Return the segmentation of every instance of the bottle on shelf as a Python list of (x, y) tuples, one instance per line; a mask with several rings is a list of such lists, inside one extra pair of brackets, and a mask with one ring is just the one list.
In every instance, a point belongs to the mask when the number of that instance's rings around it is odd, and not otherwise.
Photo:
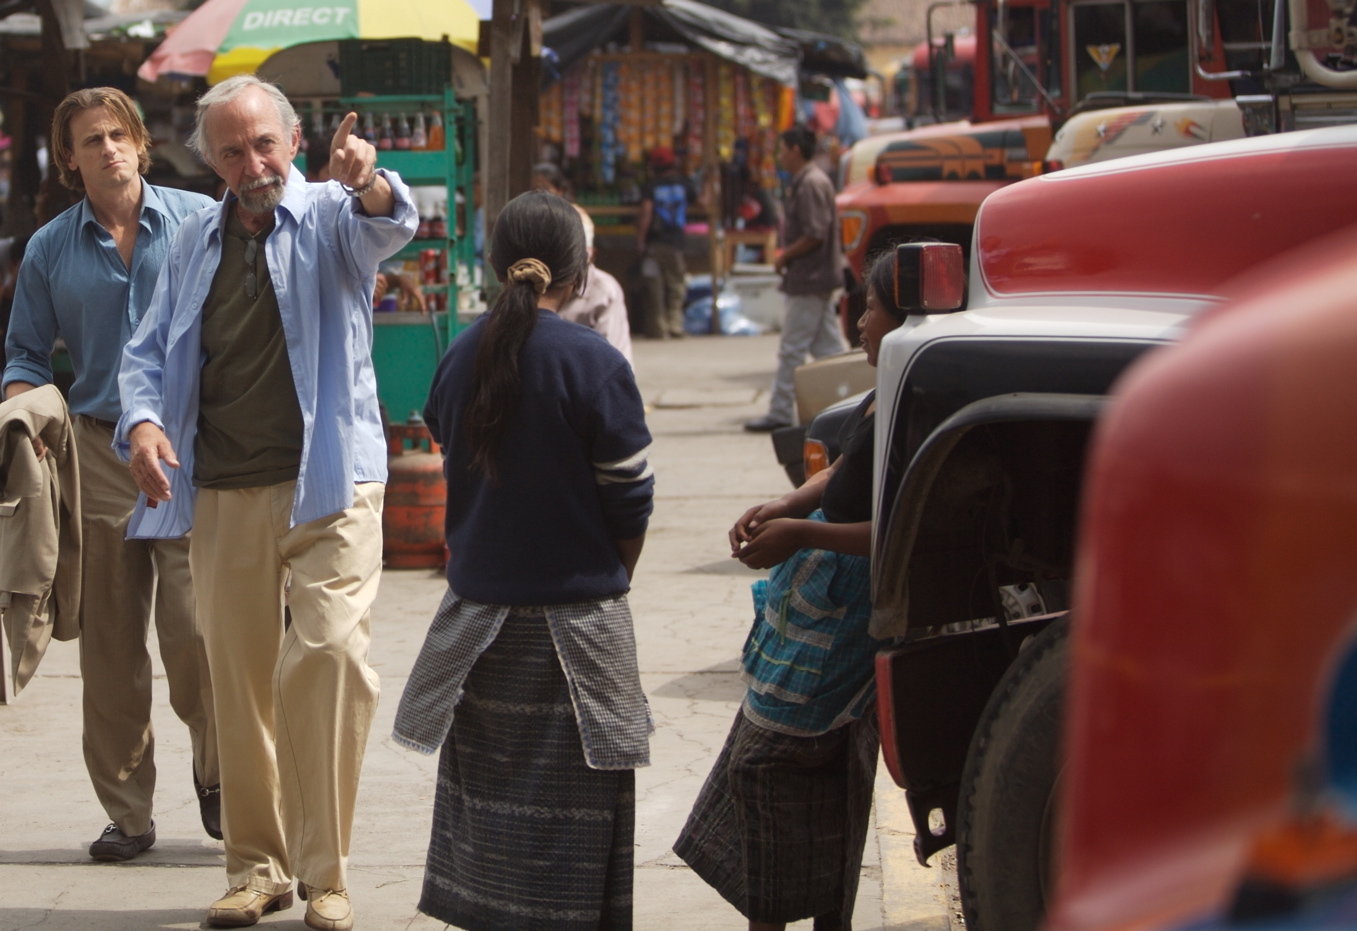
[(364, 140), (375, 146), (377, 142), (377, 134), (372, 113), (369, 111), (364, 113), (362, 127), (362, 136)]
[(430, 127), (428, 133), (427, 149), (433, 151), (445, 149), (445, 134), (443, 122), (440, 113), (436, 110), (431, 114)]
[(431, 238), (432, 210), (432, 200), (424, 189), (418, 187), (412, 190), (412, 194), (419, 218), (417, 230), (415, 238), (419, 240), (426, 240)]
[(425, 117), (423, 111), (419, 111), (416, 116), (413, 127), (410, 139), (410, 149), (418, 151), (422, 151), (428, 148), (428, 137), (426, 128)]
[(448, 234), (447, 215), (447, 199), (441, 199), (436, 203), (430, 230), (431, 237), (437, 239), (446, 239)]
[(395, 125), (393, 141), (393, 146), (394, 150), (407, 151), (411, 148), (411, 129), (406, 114), (402, 112), (399, 115)]
[(382, 121), (377, 140), (376, 147), (380, 150), (384, 151), (393, 149), (394, 143), (394, 134), (390, 116), (387, 114), (382, 117)]

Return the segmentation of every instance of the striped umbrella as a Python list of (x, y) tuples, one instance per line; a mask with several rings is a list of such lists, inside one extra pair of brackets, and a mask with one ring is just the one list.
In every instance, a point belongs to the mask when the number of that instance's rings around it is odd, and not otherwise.
[(207, 0), (174, 28), (138, 70), (139, 77), (152, 82), (162, 75), (205, 76), (211, 84), (235, 74), (254, 72), (274, 52), (300, 44), (347, 39), (384, 39), (413, 38), (436, 41), (446, 37), (451, 43), (476, 53), (480, 20), (491, 18), (491, 0)]

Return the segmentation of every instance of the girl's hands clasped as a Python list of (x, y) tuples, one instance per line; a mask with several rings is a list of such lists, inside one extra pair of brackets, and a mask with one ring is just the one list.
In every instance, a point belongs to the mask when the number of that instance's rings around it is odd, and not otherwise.
[(801, 519), (779, 517), (759, 523), (750, 531), (748, 540), (740, 550), (732, 555), (750, 568), (757, 569), (770, 568), (786, 560), (794, 553), (805, 546), (803, 528), (808, 522)]
[(750, 508), (742, 514), (728, 533), (732, 557), (740, 558), (742, 549), (752, 538), (756, 528), (769, 521), (788, 516), (790, 512), (784, 499), (778, 499)]

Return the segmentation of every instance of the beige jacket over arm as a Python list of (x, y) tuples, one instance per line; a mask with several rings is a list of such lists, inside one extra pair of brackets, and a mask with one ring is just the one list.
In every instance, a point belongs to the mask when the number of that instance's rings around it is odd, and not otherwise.
[[(54, 386), (46, 385), (0, 403), (0, 610), (10, 658), (8, 673), (12, 683), (11, 689), (0, 688), (0, 694), (17, 694), (31, 678), (51, 638), (68, 641), (78, 636), (81, 580), (81, 536), (77, 454), (65, 401)], [(39, 462), (31, 442), (38, 435), (47, 446), (48, 454)]]

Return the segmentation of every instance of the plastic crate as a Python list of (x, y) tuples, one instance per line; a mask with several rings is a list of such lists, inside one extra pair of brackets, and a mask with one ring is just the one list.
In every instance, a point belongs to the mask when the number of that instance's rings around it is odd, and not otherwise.
[(356, 40), (340, 41), (340, 72), (341, 94), (346, 97), (371, 94), (389, 96), (439, 93), (451, 80), (451, 48), (447, 42), (431, 42), (415, 39)]

